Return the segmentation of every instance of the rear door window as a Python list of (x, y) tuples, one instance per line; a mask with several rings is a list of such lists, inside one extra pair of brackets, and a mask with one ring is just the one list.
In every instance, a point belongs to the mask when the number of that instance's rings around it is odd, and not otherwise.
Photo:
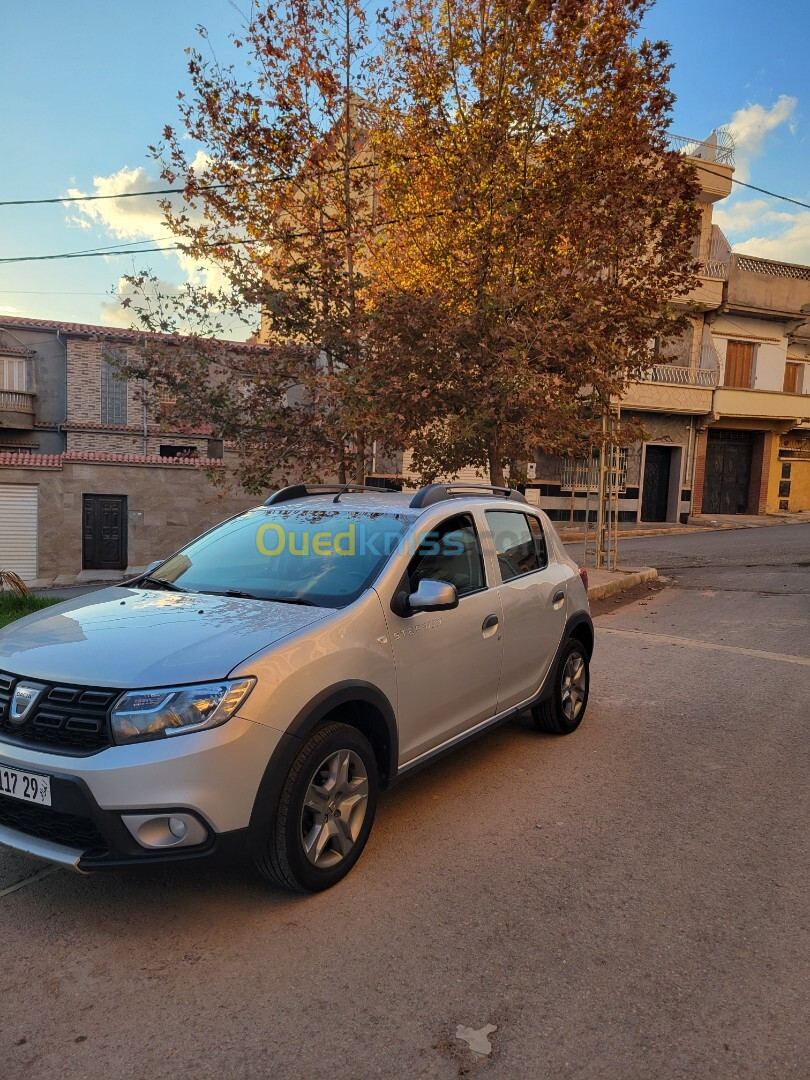
[(542, 569), (547, 565), (547, 555), (545, 539), (540, 521), (519, 512), (507, 511), (486, 511), (486, 517), (492, 535), (502, 579), (505, 582)]

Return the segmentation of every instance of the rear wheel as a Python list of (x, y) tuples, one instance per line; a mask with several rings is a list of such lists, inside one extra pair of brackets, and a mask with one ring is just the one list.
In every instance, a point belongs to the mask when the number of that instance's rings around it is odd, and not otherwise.
[(538, 728), (543, 731), (562, 735), (571, 733), (579, 726), (587, 705), (589, 690), (589, 663), (586, 649), (578, 640), (570, 639), (561, 653), (554, 676), (551, 697), (532, 708), (532, 715)]
[(365, 736), (348, 724), (330, 723), (314, 732), (306, 742), (291, 767), (284, 784), (268, 841), (256, 864), (261, 873), (276, 884), (298, 892), (319, 891), (330, 887), (346, 876), (362, 853), (373, 823), (378, 795), (378, 769), (373, 751)]

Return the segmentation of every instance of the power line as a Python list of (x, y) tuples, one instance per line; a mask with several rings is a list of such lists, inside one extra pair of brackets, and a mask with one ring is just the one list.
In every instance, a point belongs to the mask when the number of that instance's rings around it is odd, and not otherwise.
[[(15, 206), (57, 204), (143, 197), (171, 194), (184, 194), (185, 188), (165, 188), (141, 191), (102, 195), (91, 195), (34, 199), (8, 200), (0, 201), (0, 206)], [(201, 186), (198, 190), (202, 191), (231, 188), (239, 185), (234, 184), (218, 184)]]
[[(185, 194), (186, 190), (185, 187), (146, 190), (116, 194), (107, 194), (57, 197), (38, 199), (0, 200), (0, 207), (70, 203), (144, 197), (151, 197), (168, 194)], [(299, 175), (291, 173), (277, 173), (260, 180), (250, 180), (244, 179), (228, 183), (201, 185), (196, 188), (197, 192), (220, 190), (227, 190), (241, 186), (254, 186), (264, 183), (274, 183), (299, 179)], [(348, 165), (349, 170), (374, 168), (375, 162)], [(324, 170), (314, 175), (324, 175), (339, 174), (343, 172), (343, 168), (339, 167), (334, 169)]]
[(753, 190), (773, 198), (788, 202), (806, 209), (810, 209), (810, 204), (794, 198), (779, 194), (755, 185), (740, 180), (733, 177), (727, 177), (727, 174), (719, 172), (708, 167), (708, 163), (700, 159), (689, 159), (697, 163), (697, 166), (707, 172), (718, 177), (730, 179), (733, 184)]

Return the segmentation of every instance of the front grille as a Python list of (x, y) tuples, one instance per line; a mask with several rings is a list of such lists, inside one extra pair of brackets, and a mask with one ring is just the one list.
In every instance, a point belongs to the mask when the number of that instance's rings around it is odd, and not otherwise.
[(37, 838), (54, 842), (87, 853), (104, 854), (109, 847), (95, 824), (89, 819), (56, 811), (49, 807), (23, 802), (0, 794), (0, 824)]
[[(92, 753), (111, 744), (107, 716), (110, 706), (119, 694), (119, 690), (46, 683), (0, 671), (0, 737), (20, 745), (32, 746), (47, 751), (81, 754)], [(20, 724), (10, 719), (10, 707), (15, 687), (19, 682), (30, 683), (44, 687), (32, 709)]]

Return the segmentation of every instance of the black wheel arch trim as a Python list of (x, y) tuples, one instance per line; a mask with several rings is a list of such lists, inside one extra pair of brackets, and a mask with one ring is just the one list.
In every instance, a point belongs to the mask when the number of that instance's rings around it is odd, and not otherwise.
[(357, 680), (346, 680), (322, 690), (303, 707), (288, 726), (272, 754), (258, 789), (248, 831), (250, 847), (254, 848), (265, 840), (272, 827), (282, 788), (288, 773), (306, 740), (333, 711), (351, 703), (362, 702), (372, 707), (382, 716), (386, 731), (386, 761), (380, 762), (380, 789), (385, 789), (396, 775), (398, 758), (398, 739), (395, 712), (388, 698), (373, 684)]
[(579, 635), (575, 631), (581, 627), (586, 628), (588, 640), (582, 643), (586, 649), (589, 662), (593, 653), (595, 638), (593, 622), (589, 614), (583, 611), (575, 614), (567, 620), (563, 633), (552, 663), (549, 668), (542, 688), (534, 700), (533, 704), (546, 700), (550, 697), (553, 691), (555, 677), (563, 649), (572, 638), (579, 639)]

